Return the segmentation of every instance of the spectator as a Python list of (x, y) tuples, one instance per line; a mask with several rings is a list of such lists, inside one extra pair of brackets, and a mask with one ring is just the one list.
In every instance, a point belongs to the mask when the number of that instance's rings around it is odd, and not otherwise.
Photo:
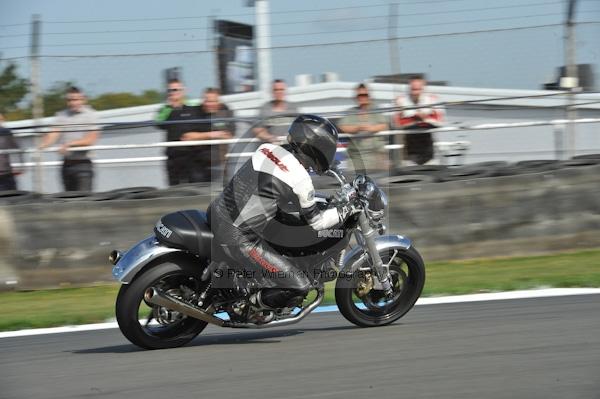
[[(11, 190), (16, 190), (17, 188), (14, 176), (20, 174), (21, 170), (14, 169), (11, 165), (10, 154), (0, 154), (0, 191)], [(0, 150), (11, 149), (18, 149), (19, 147), (14, 138), (11, 131), (7, 128), (3, 127), (4, 118), (2, 114), (0, 114)], [(23, 157), (21, 153), (19, 155), (21, 163), (23, 163)]]
[(40, 146), (41, 149), (48, 147), (57, 142), (61, 145), (59, 152), (63, 155), (62, 178), (65, 191), (92, 191), (93, 171), (93, 165), (87, 151), (70, 151), (75, 147), (93, 146), (100, 136), (96, 111), (86, 104), (86, 98), (83, 92), (78, 88), (73, 86), (68, 89), (66, 95), (67, 109), (56, 114), (54, 123), (58, 126), (45, 135)]
[[(402, 129), (413, 130), (427, 130), (439, 126), (443, 123), (445, 115), (445, 111), (443, 107), (435, 104), (440, 103), (437, 96), (425, 92), (426, 82), (424, 78), (417, 76), (410, 79), (408, 96), (401, 96), (397, 98), (396, 104), (401, 107), (423, 107), (414, 109), (406, 109), (401, 111), (395, 115), (394, 120), (396, 126)], [(431, 163), (434, 158), (434, 147), (432, 133), (428, 132), (418, 133), (410, 132), (404, 136), (404, 151), (406, 161), (419, 165)]]
[[(220, 101), (220, 91), (215, 88), (207, 88), (203, 95), (203, 103), (195, 109), (195, 119), (204, 120), (201, 122), (195, 123), (194, 130), (186, 133), (180, 139), (184, 141), (197, 140), (207, 140), (228, 139), (232, 138), (235, 133), (235, 123), (232, 121), (224, 121), (218, 119), (229, 118), (233, 118), (233, 113), (227, 106)], [(206, 145), (204, 146), (196, 146), (190, 158), (190, 169), (193, 169), (194, 179), (199, 182), (208, 182), (212, 180), (216, 180), (220, 175), (227, 148), (227, 145)]]
[[(371, 135), (387, 129), (388, 125), (386, 117), (380, 113), (372, 113), (373, 108), (371, 103), (367, 86), (361, 83), (356, 88), (356, 98), (358, 105), (351, 109), (355, 112), (344, 117), (339, 121), (339, 125), (342, 132), (352, 134)], [(366, 173), (370, 171), (386, 170), (388, 167), (386, 146), (388, 139), (381, 137), (374, 137), (372, 138), (365, 138), (349, 139), (348, 146), (348, 154), (354, 166), (355, 171), (359, 173)]]
[[(254, 129), (253, 132), (255, 136), (264, 142), (274, 142), (283, 140), (288, 134), (288, 129), (295, 116), (298, 112), (296, 106), (286, 101), (286, 94), (287, 86), (284, 80), (280, 79), (275, 79), (272, 84), (273, 99), (262, 106), (259, 111), (259, 117), (262, 122), (262, 126)], [(276, 117), (283, 114), (292, 114), (292, 115)]]
[[(198, 115), (197, 108), (190, 105), (185, 104), (185, 88), (182, 82), (177, 79), (170, 79), (167, 85), (167, 102), (159, 111), (155, 120), (161, 123), (158, 127), (166, 131), (166, 142), (181, 141), (184, 134), (194, 130), (195, 126), (192, 122), (188, 123), (165, 123), (168, 122), (178, 122), (195, 119)], [(202, 181), (202, 174), (190, 166), (190, 158), (197, 148), (193, 147), (167, 147), (165, 151), (167, 158), (167, 169), (168, 183), (171, 186), (183, 183), (188, 183)]]

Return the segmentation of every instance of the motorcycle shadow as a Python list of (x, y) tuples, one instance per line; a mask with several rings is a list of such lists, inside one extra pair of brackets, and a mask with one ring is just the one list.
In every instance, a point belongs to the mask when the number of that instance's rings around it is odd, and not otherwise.
[[(272, 344), (281, 343), (283, 339), (278, 339), (302, 334), (308, 331), (330, 331), (354, 329), (359, 328), (351, 325), (349, 326), (323, 327), (321, 328), (304, 328), (273, 330), (253, 330), (241, 332), (221, 334), (219, 333), (212, 333), (204, 335), (200, 335), (192, 341), (181, 348), (184, 348), (211, 345), (233, 345), (256, 344)], [(152, 352), (130, 344), (125, 344), (111, 346), (68, 351), (69, 353), (78, 354), (105, 354), (110, 353), (117, 354), (140, 352)]]

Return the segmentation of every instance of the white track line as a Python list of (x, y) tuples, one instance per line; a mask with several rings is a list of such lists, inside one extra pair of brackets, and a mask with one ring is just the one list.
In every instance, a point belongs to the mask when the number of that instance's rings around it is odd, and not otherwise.
[[(553, 297), (579, 295), (600, 294), (600, 288), (553, 288), (547, 289), (516, 291), (451, 296), (420, 298), (415, 305), (429, 305), (455, 303), (461, 303), (502, 300)], [(108, 322), (93, 324), (50, 328), (30, 329), (16, 331), (0, 332), (0, 338), (8, 338), (63, 333), (101, 330), (118, 328), (117, 322)], [(338, 311), (337, 306), (332, 305), (330, 306), (323, 306), (316, 309), (315, 313), (331, 312)]]

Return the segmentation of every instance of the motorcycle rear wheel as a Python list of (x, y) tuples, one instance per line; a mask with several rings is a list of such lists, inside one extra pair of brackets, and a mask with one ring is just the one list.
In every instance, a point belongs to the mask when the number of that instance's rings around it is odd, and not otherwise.
[(116, 318), (120, 329), (124, 336), (133, 344), (145, 349), (161, 349), (178, 347), (184, 345), (193, 339), (206, 327), (207, 323), (203, 321), (189, 317), (156, 305), (146, 303), (144, 299), (144, 293), (148, 287), (157, 287), (181, 299), (193, 291), (197, 292), (205, 283), (201, 283), (200, 274), (202, 270), (199, 266), (186, 262), (176, 263), (166, 262), (151, 266), (132, 282), (127, 285), (122, 285), (117, 297), (116, 306)]
[[(392, 248), (379, 252), (384, 264), (390, 263), (390, 272), (394, 294), (391, 299), (387, 299), (381, 290), (367, 288), (372, 278), (367, 271), (358, 271), (349, 276), (340, 276), (336, 282), (335, 295), (337, 305), (341, 313), (347, 320), (360, 327), (370, 327), (388, 325), (403, 317), (414, 305), (421, 294), (425, 281), (425, 266), (420, 254), (412, 247), (407, 250), (400, 248)], [(365, 269), (369, 267), (366, 257), (359, 267)]]

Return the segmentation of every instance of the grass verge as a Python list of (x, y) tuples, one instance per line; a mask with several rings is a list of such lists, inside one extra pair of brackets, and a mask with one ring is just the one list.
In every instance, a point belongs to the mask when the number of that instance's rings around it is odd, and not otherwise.
[[(494, 259), (483, 259), (433, 263), (427, 264), (427, 279), (423, 296), (531, 289), (542, 287), (600, 287), (600, 250), (583, 251), (540, 256)], [(0, 318), (0, 331), (102, 322), (114, 316), (114, 304), (119, 285), (101, 285), (96, 287), (0, 293), (0, 303), (2, 303), (2, 318)], [(331, 284), (327, 289), (324, 303), (334, 304), (333, 288)]]

